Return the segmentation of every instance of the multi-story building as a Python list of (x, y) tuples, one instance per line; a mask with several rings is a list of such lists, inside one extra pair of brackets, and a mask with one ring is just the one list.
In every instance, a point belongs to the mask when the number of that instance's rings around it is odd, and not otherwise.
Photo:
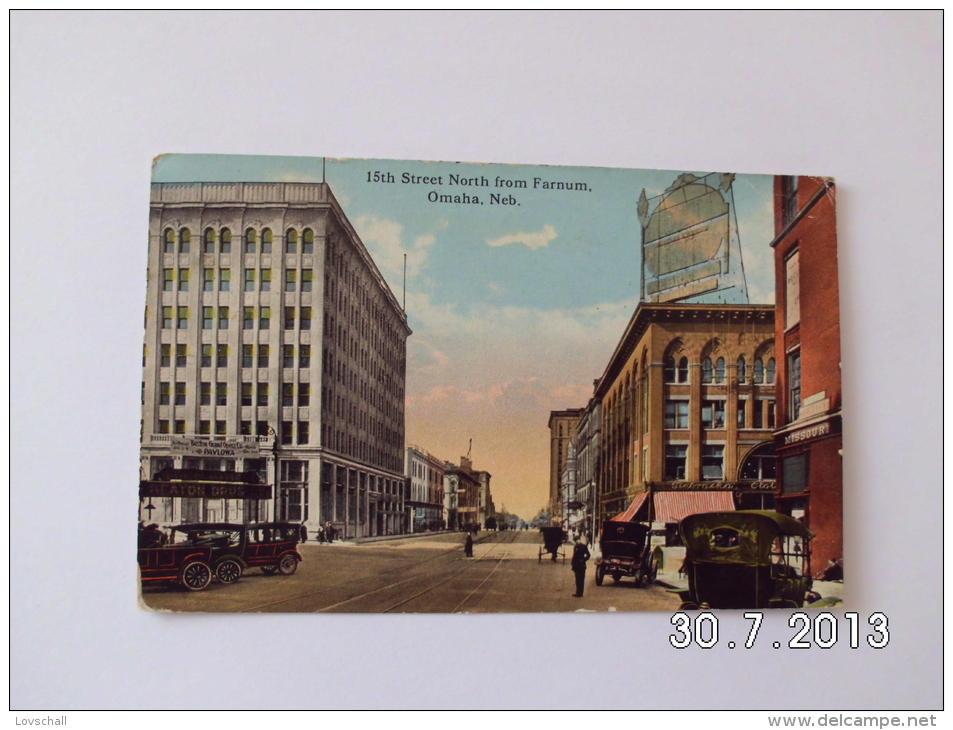
[(561, 521), (563, 513), (563, 503), (560, 483), (562, 474), (564, 470), (570, 444), (573, 438), (584, 409), (570, 409), (551, 412), (548, 424), (550, 431), (550, 490), (548, 507), (552, 518), (555, 522)]
[(601, 406), (600, 512), (606, 519), (622, 513), (622, 518), (675, 523), (693, 512), (741, 508), (773, 508), (775, 487), (773, 430), (776, 424), (775, 390), (774, 307), (762, 305), (700, 304), (639, 304), (594, 391)]
[(560, 479), (560, 500), (562, 507), (562, 513), (560, 517), (561, 524), (568, 529), (579, 529), (583, 519), (582, 503), (577, 500), (577, 461), (574, 441), (570, 440), (563, 470)]
[(489, 472), (473, 470), (470, 458), (462, 456), (459, 467), (447, 461), (445, 466), (444, 487), (444, 507), (445, 525), (447, 529), (463, 529), (477, 527), (483, 530), (487, 516), (487, 506), (492, 507), (492, 498), (489, 491), (490, 477)]
[[(148, 281), (143, 368), (142, 476), (145, 484), (166, 467), (207, 478), (210, 471), (224, 471), (233, 483), (237, 472), (258, 472), (261, 482), (274, 486), (269, 499), (244, 498), (241, 489), (210, 491), (197, 484), (179, 483), (176, 494), (196, 494), (200, 497), (142, 496), (141, 519), (166, 525), (195, 520), (251, 521), (273, 517), (302, 522), (311, 529), (330, 521), (344, 537), (392, 533), (404, 528), (404, 399), (408, 329), (406, 316), (326, 183), (164, 183), (152, 185)], [(238, 495), (234, 498), (213, 498), (215, 494)]]
[(414, 532), (443, 529), (444, 525), (443, 513), (444, 503), (444, 481), (446, 462), (418, 447), (410, 446), (407, 450), (406, 470), (409, 481), (409, 490), (406, 503), (410, 510), (409, 531)]
[(779, 462), (777, 510), (803, 520), (816, 535), (812, 543), (812, 571), (824, 570), (828, 560), (843, 558), (841, 372), (837, 248), (833, 181), (821, 178), (780, 176), (775, 179), (775, 216), (776, 238), (771, 244), (774, 249), (777, 299), (776, 339), (779, 344), (778, 369), (779, 404), (775, 446)]
[(575, 500), (581, 504), (581, 526), (589, 535), (593, 535), (601, 523), (599, 511), (599, 482), (601, 463), (601, 403), (593, 398), (589, 402), (580, 420), (574, 441), (576, 469), (576, 493)]

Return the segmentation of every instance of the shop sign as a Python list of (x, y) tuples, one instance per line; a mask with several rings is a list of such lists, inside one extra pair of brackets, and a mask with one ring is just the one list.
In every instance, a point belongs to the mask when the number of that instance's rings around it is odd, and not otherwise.
[(172, 438), (171, 443), (171, 450), (181, 455), (229, 458), (259, 457), (260, 451), (258, 441), (247, 442), (243, 441), (212, 441), (204, 439), (190, 438)]
[(159, 497), (194, 498), (217, 499), (254, 499), (258, 500), (271, 499), (272, 495), (271, 485), (258, 485), (239, 483), (226, 483), (183, 481), (174, 482), (154, 481), (141, 481), (140, 486), (140, 498)]
[(830, 432), (830, 422), (826, 422), (791, 433), (785, 436), (784, 443), (786, 446), (829, 434)]

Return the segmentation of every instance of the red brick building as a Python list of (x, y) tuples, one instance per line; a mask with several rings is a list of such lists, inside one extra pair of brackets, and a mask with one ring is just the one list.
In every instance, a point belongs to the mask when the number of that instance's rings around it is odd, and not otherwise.
[(839, 304), (834, 182), (826, 178), (781, 176), (775, 177), (775, 238), (773, 243), (776, 279), (777, 425), (775, 436), (778, 488), (776, 510), (803, 520), (816, 535), (810, 569), (816, 574), (822, 571), (830, 558), (843, 559), (843, 494)]

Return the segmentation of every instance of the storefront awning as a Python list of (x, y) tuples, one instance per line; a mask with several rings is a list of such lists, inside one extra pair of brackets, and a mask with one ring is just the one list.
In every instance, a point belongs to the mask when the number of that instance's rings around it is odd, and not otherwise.
[(628, 508), (623, 512), (610, 519), (610, 521), (615, 521), (628, 522), (633, 520), (637, 513), (648, 497), (650, 493), (646, 493), (638, 494)]
[(654, 520), (658, 522), (677, 523), (689, 515), (706, 512), (727, 511), (735, 511), (735, 506), (732, 492), (726, 491), (691, 492), (657, 492), (653, 494), (655, 511)]

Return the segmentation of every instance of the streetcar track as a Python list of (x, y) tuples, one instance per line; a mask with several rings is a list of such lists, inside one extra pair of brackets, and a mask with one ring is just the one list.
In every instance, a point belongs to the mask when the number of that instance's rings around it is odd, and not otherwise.
[[(237, 612), (255, 612), (267, 608), (299, 600), (311, 598), (344, 588), (379, 579), (380, 575), (373, 575), (307, 593), (249, 607)], [(415, 569), (448, 556), (462, 548), (458, 544), (453, 547), (411, 565), (396, 569), (393, 573), (397, 574)], [(336, 606), (364, 596), (370, 595), (384, 589), (405, 583), (420, 576), (412, 576), (406, 579), (335, 604)], [(482, 543), (490, 539), (493, 535), (489, 534), (476, 541)], [(325, 607), (315, 612), (323, 612), (332, 607)], [(494, 546), (502, 543), (496, 542)]]

